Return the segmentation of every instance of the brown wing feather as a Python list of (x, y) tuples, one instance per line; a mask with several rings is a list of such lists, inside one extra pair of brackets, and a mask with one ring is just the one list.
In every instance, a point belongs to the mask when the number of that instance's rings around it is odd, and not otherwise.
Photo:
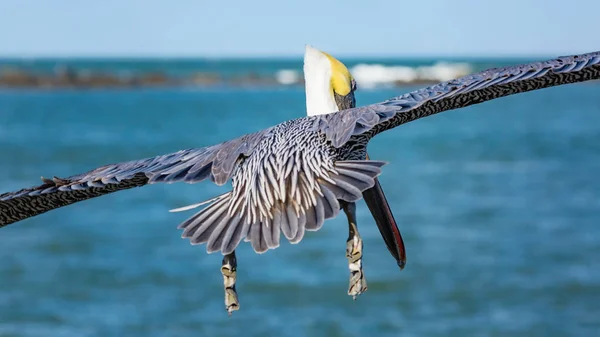
[(180, 181), (191, 183), (197, 183), (209, 178), (214, 182), (220, 185), (224, 184), (231, 176), (236, 163), (240, 156), (248, 156), (262, 137), (269, 129), (257, 133), (251, 134), (214, 146), (202, 148), (184, 150), (169, 154), (140, 160), (108, 165), (100, 167), (85, 173), (65, 178), (43, 179), (43, 184), (33, 187), (0, 195), (0, 227), (47, 212), (54, 209), (118, 191), (160, 182), (169, 183)]

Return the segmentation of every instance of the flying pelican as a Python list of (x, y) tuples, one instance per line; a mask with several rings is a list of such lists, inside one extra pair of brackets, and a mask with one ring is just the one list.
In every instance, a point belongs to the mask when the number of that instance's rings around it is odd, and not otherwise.
[[(366, 147), (370, 139), (382, 132), (411, 121), (445, 111), (463, 107), (514, 94), (560, 85), (591, 80), (600, 78), (600, 51), (516, 66), (491, 69), (422, 89), (379, 103), (290, 120), (266, 129), (212, 146), (189, 149), (151, 158), (103, 166), (85, 173), (65, 178), (42, 179), (42, 185), (0, 195), (0, 227), (64, 206), (113, 192), (154, 183), (197, 182), (209, 179), (220, 186), (231, 180), (233, 189), (212, 199), (180, 209), (185, 210), (209, 204), (180, 225), (184, 237), (189, 238), (192, 244), (206, 243), (208, 253), (220, 251), (224, 256), (222, 268), (225, 283), (233, 284), (229, 297), (235, 297), (236, 248), (242, 240), (249, 241), (256, 252), (261, 253), (279, 246), (281, 232), (291, 242), (298, 243), (306, 230), (318, 230), (325, 220), (337, 216), (341, 208), (347, 216), (351, 228), (352, 254), (357, 254), (358, 268), (362, 249), (356, 228), (355, 205), (365, 191), (372, 189), (384, 163), (367, 159)], [(353, 100), (354, 86), (333, 70), (328, 84), (336, 102)], [(225, 302), (230, 303), (229, 312), (237, 309), (237, 299), (231, 298)], [(360, 269), (357, 278), (360, 283), (364, 278)], [(356, 292), (363, 291), (360, 284)]]
[[(335, 112), (355, 107), (354, 91), (356, 90), (356, 83), (345, 65), (330, 55), (307, 45), (305, 50), (304, 63), (307, 115), (314, 116)], [(378, 179), (374, 177), (374, 186), (366, 190), (362, 194), (380, 231), (389, 251), (396, 260), (399, 267), (403, 269), (406, 262), (405, 247), (399, 230)], [(359, 234), (355, 219), (355, 208), (352, 203), (351, 214), (347, 213), (349, 228), (349, 237), (347, 241), (346, 254), (350, 271), (350, 282), (348, 294), (354, 298), (368, 289), (362, 266), (362, 255), (363, 241)], [(225, 298), (225, 305), (229, 315), (233, 311), (239, 309), (239, 303), (235, 287), (237, 263), (234, 250), (229, 257), (225, 255), (221, 269), (224, 280)], [(172, 211), (187, 210), (186, 206)], [(300, 242), (292, 239), (291, 243)]]

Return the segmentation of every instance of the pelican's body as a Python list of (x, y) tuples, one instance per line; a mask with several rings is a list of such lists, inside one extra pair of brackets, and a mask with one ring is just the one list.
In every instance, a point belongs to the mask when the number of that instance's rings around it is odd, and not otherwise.
[[(361, 192), (367, 187), (373, 186), (373, 178), (380, 173), (380, 161), (369, 164), (354, 163), (354, 165), (364, 165), (361, 170), (366, 170), (364, 180), (358, 189), (340, 188), (344, 175), (340, 173), (338, 165), (348, 161), (365, 159), (366, 151), (364, 138), (359, 142), (349, 142), (342, 147), (336, 148), (326, 141), (324, 135), (313, 132), (314, 122), (309, 119), (285, 122), (254, 136), (256, 140), (252, 155), (238, 162), (231, 175), (233, 189), (180, 226), (185, 229), (184, 234), (190, 237), (193, 243), (204, 243), (212, 231), (212, 240), (208, 240), (208, 252), (221, 251), (224, 255), (233, 252), (242, 237), (246, 237), (252, 244), (255, 251), (260, 253), (279, 246), (279, 230), (292, 242), (299, 242), (304, 233), (304, 229), (313, 230), (320, 228), (324, 220), (335, 216), (339, 210), (338, 200), (355, 201), (361, 198)], [(219, 230), (235, 230), (227, 224), (227, 220), (241, 229), (230, 238), (226, 235), (224, 241), (212, 241), (222, 239), (217, 234)], [(223, 214), (206, 219), (201, 215), (223, 208)], [(344, 163), (345, 167), (353, 167), (350, 163)], [(274, 221), (273, 217), (281, 217), (280, 221)], [(215, 226), (214, 232), (211, 227)]]
[[(382, 193), (376, 181), (384, 162), (368, 160), (366, 147), (370, 139), (379, 133), (419, 118), (509, 95), (552, 86), (600, 78), (600, 51), (519, 66), (489, 70), (420, 90), (377, 104), (354, 108), (352, 83), (334, 78), (340, 72), (332, 72), (329, 82), (322, 82), (324, 90), (333, 89), (334, 101), (314, 98), (307, 89), (307, 107), (310, 116), (284, 122), (273, 127), (213, 146), (183, 151), (148, 159), (104, 166), (83, 174), (65, 178), (43, 179), (42, 185), (0, 195), (0, 227), (73, 203), (116, 191), (152, 183), (184, 181), (194, 183), (209, 179), (219, 185), (232, 181), (231, 191), (212, 199), (206, 207), (180, 225), (192, 243), (207, 243), (208, 252), (220, 251), (225, 255), (222, 268), (230, 312), (237, 303), (235, 292), (235, 249), (242, 239), (250, 241), (254, 250), (260, 253), (278, 247), (281, 233), (292, 242), (301, 241), (305, 230), (318, 230), (325, 220), (336, 216), (341, 207), (348, 217), (350, 232), (348, 247), (350, 267), (361, 271), (352, 284), (359, 286), (354, 295), (365, 290), (359, 285), (364, 281), (360, 261), (362, 244), (356, 230), (353, 203), (369, 193)], [(400, 245), (398, 234), (386, 219), (384, 228), (377, 222), (390, 250), (399, 263), (401, 258), (396, 250)], [(317, 113), (321, 106), (337, 111), (326, 115)], [(203, 203), (184, 208), (193, 208)]]

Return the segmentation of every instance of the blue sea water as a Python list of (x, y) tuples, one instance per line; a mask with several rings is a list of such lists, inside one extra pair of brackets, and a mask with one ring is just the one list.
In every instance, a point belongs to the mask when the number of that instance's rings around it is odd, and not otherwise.
[[(422, 119), (387, 132), (372, 141), (369, 151), (372, 158), (390, 161), (380, 178), (407, 245), (409, 263), (401, 272), (387, 250), (363, 202), (358, 209), (359, 228), (365, 242), (364, 264), (369, 290), (354, 302), (347, 294), (348, 274), (345, 250), (347, 227), (344, 216), (328, 221), (319, 232), (309, 232), (299, 245), (283, 242), (279, 249), (257, 256), (246, 243), (238, 251), (238, 289), (242, 309), (229, 318), (224, 310), (219, 254), (206, 255), (204, 246), (190, 246), (175, 227), (192, 213), (171, 213), (167, 210), (207, 199), (227, 190), (209, 183), (154, 185), (118, 193), (70, 206), (0, 229), (0, 336), (532, 336), (600, 336), (600, 84), (591, 83), (559, 87), (510, 97)], [(0, 99), (0, 193), (38, 184), (40, 176), (67, 176), (110, 163), (148, 157), (185, 148), (211, 145), (304, 114), (304, 93), (301, 87), (227, 88), (229, 87), (113, 90), (1, 90)], [(413, 88), (364, 90), (356, 94), (359, 105), (394, 97)]]
[[(106, 59), (89, 58), (85, 59), (54, 59), (50, 58), (14, 59), (0, 58), (0, 70), (20, 69), (37, 74), (50, 74), (59, 69), (68, 68), (74, 71), (82, 71), (123, 74), (122, 75), (160, 72), (172, 76), (184, 76), (196, 73), (213, 73), (225, 78), (251, 74), (259, 76), (272, 76), (279, 70), (283, 69), (302, 70), (302, 60), (294, 58), (257, 58), (247, 59), (225, 58), (180, 58), (146, 59), (142, 58)], [(537, 60), (526, 58), (488, 58), (484, 59), (474, 58), (375, 58), (343, 58), (343, 62), (350, 68), (358, 64), (379, 64), (387, 66), (401, 65), (411, 67), (430, 65), (440, 62), (467, 62), (476, 72), (488, 68), (529, 62)]]

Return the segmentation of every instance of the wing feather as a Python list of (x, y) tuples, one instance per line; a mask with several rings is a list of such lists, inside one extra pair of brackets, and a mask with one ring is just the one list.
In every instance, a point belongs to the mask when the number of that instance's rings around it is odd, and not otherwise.
[(270, 128), (259, 132), (243, 136), (239, 138), (220, 144), (208, 147), (183, 150), (177, 152), (155, 157), (103, 166), (85, 173), (65, 178), (43, 179), (43, 184), (13, 192), (5, 193), (0, 195), (0, 227), (62, 207), (81, 201), (123, 190), (155, 183), (171, 183), (181, 181), (192, 183), (197, 183), (209, 178), (218, 185), (222, 185), (230, 178), (239, 159), (250, 154), (265, 134), (270, 133)]
[(565, 84), (600, 79), (600, 51), (586, 54), (560, 57), (553, 60), (487, 70), (409, 93), (379, 103), (314, 117), (315, 128), (321, 130), (336, 147), (342, 146), (353, 136), (365, 134), (372, 136), (405, 123), (441, 112), (456, 109), (515, 94)]

